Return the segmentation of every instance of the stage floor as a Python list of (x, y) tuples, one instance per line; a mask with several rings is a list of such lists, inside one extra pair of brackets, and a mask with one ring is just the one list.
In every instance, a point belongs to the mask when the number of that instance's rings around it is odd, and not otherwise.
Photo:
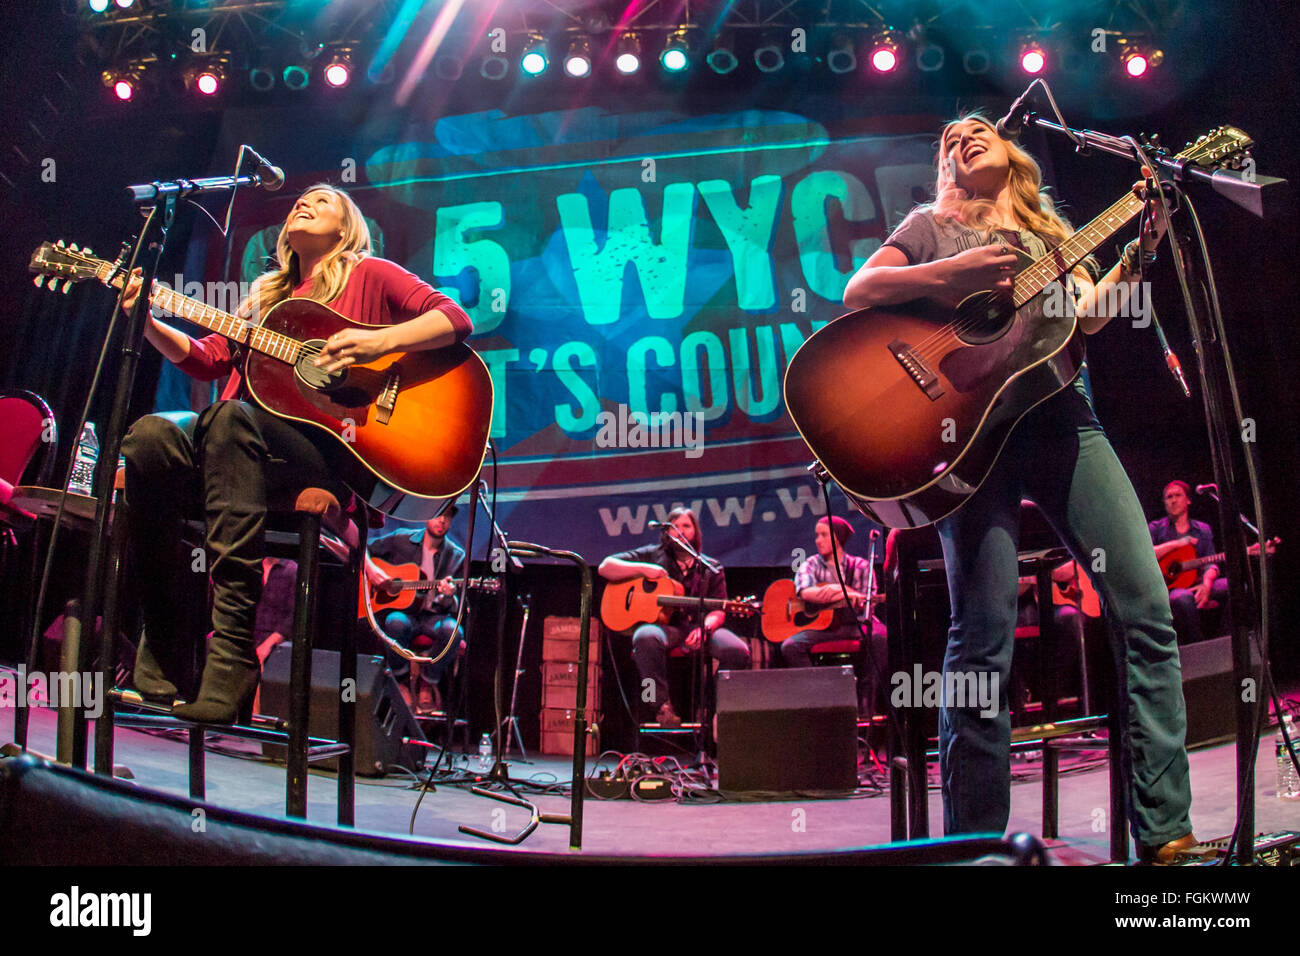
[[(868, 845), (889, 842), (889, 806), (887, 793), (843, 799), (799, 799), (768, 802), (689, 803), (586, 800), (583, 850), (603, 854), (717, 854), (803, 851)], [(1060, 840), (1049, 843), (1055, 862), (1071, 866), (1108, 862), (1108, 774), (1104, 760), (1083, 769), (1062, 775), (1060, 786)], [(494, 824), (514, 833), (528, 821), (524, 810), (476, 796), (458, 787), (441, 785), (422, 800), (412, 828), (415, 838), (488, 846), (457, 831), (459, 823), (492, 831)], [(284, 765), (208, 752), (207, 761), (207, 800), (213, 804), (275, 817), (284, 816)], [(1230, 833), (1234, 817), (1234, 748), (1230, 742), (1190, 753), (1194, 831), (1204, 840)], [(183, 741), (120, 728), (116, 738), (116, 763), (130, 769), (138, 785), (182, 796), (188, 795), (186, 747)], [(409, 778), (390, 776), (384, 779), (358, 778), (356, 820), (359, 829), (407, 837), (418, 793)], [(1256, 832), (1300, 828), (1300, 804), (1276, 799), (1272, 731), (1262, 737), (1256, 773)], [(1030, 776), (1013, 782), (1010, 831), (1040, 832), (1041, 781), (1036, 764), (1015, 760), (1012, 774)], [(534, 757), (510, 763), (512, 775), (542, 784), (568, 781), (570, 757)], [(309, 785), (309, 820), (330, 825), (335, 821), (335, 779), (332, 773), (313, 771)], [(55, 752), (55, 714), (39, 708), (32, 713), (29, 748), (48, 755)], [(517, 851), (567, 852), (568, 827), (544, 824)], [(530, 796), (543, 812), (568, 813), (568, 796)], [(935, 836), (943, 831), (940, 793), (930, 790), (930, 827)], [(0, 741), (13, 740), (13, 709), (0, 718)], [(254, 751), (248, 742), (221, 739), (223, 749)]]

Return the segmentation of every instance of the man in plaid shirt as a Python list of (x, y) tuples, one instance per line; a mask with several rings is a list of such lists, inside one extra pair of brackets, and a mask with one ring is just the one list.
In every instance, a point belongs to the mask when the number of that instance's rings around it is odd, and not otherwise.
[[(819, 519), (815, 529), (816, 554), (805, 560), (794, 577), (798, 597), (810, 604), (836, 607), (836, 615), (829, 629), (800, 631), (781, 643), (782, 656), (787, 667), (812, 667), (810, 649), (815, 645), (832, 641), (861, 640), (861, 624), (871, 636), (871, 648), (867, 660), (868, 674), (860, 675), (862, 695), (869, 712), (875, 709), (875, 675), (870, 671), (878, 671), (886, 666), (887, 648), (885, 625), (872, 614), (874, 605), (868, 594), (870, 583), (870, 566), (866, 559), (845, 552), (844, 546), (854, 532), (852, 526), (844, 518)], [(837, 553), (852, 606), (844, 604), (844, 595), (834, 563)], [(838, 545), (832, 554), (832, 532)]]

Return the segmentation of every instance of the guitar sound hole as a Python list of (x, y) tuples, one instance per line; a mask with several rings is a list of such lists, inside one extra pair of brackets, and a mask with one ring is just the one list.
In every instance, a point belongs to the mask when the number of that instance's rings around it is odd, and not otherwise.
[(970, 345), (983, 345), (997, 340), (1007, 333), (1014, 320), (1015, 313), (1014, 304), (987, 291), (970, 295), (958, 305), (954, 322), (958, 329), (958, 337), (964, 343)]
[(301, 356), (295, 365), (295, 375), (310, 388), (327, 391), (339, 388), (347, 381), (347, 370), (328, 372), (312, 363), (326, 343), (324, 339), (307, 340)]

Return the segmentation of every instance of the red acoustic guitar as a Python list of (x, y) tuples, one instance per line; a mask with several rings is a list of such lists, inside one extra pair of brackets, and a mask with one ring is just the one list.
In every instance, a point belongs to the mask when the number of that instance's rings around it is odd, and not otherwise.
[[(285, 419), (310, 424), (332, 435), (387, 485), (415, 496), (441, 498), (456, 495), (473, 481), (485, 456), (493, 403), (493, 386), (486, 365), (472, 349), (462, 344), (431, 350), (395, 353), (330, 374), (312, 365), (329, 336), (340, 330), (374, 328), (350, 320), (318, 302), (290, 297), (269, 309), (261, 325), (247, 325), (244, 320), (162, 287), (156, 287), (151, 304), (230, 339), (248, 350), (244, 375), (250, 395), (266, 410)], [(30, 265), (39, 286), (49, 276), (52, 287), (94, 278), (120, 290), (124, 283), (123, 271), (112, 264), (59, 244), (45, 243), (34, 253)]]
[[(1216, 564), (1225, 560), (1226, 552), (1221, 552), (1203, 557), (1196, 557), (1195, 544), (1185, 544), (1167, 553), (1159, 562), (1168, 589), (1190, 589), (1196, 585), (1199, 569), (1209, 564)], [(1269, 541), (1265, 550), (1269, 555), (1274, 554), (1281, 539), (1274, 538)], [(1257, 543), (1249, 546), (1247, 553), (1251, 556), (1259, 556), (1261, 546)]]
[(702, 603), (705, 610), (722, 610), (729, 614), (740, 616), (752, 615), (758, 611), (752, 598), (728, 600), (710, 598), (702, 599), (684, 596), (684, 590), (681, 584), (669, 577), (652, 580), (642, 577), (622, 581), (606, 583), (601, 602), (601, 620), (613, 631), (627, 631), (641, 624), (656, 622), (665, 623), (674, 608), (694, 609), (700, 607)]
[[(762, 601), (761, 629), (765, 638), (774, 643), (780, 643), (796, 633), (807, 630), (826, 630), (834, 624), (836, 608), (807, 602), (798, 597), (794, 580), (781, 579), (772, 583), (765, 592)], [(883, 593), (876, 593), (872, 599), (873, 604), (884, 602)]]
[[(395, 565), (378, 558), (369, 559), (392, 579), (386, 585), (371, 589), (371, 609), (377, 614), (383, 611), (405, 609), (413, 604), (418, 594), (437, 588), (439, 580), (420, 580), (420, 567), (414, 563)], [(499, 593), (500, 581), (494, 578), (471, 578), (467, 584), (470, 589), (492, 594)], [(358, 617), (366, 618), (364, 593), (360, 596)], [(450, 578), (452, 584), (459, 588), (464, 578)], [(361, 588), (369, 586), (363, 575)]]
[[(953, 310), (928, 299), (855, 312), (837, 319), (809, 337), (790, 360), (785, 379), (786, 407), (805, 442), (858, 509), (890, 528), (924, 527), (951, 513), (982, 485), (1017, 420), (1075, 379), (1084, 357), (1083, 336), (1060, 282), (1076, 265), (1138, 214), (1144, 202), (1130, 192), (1038, 261), (1019, 252), (1011, 301), (987, 291), (970, 295)], [(1237, 159), (1252, 141), (1238, 130), (1223, 126), (1178, 155), (1187, 162), (1208, 165)]]

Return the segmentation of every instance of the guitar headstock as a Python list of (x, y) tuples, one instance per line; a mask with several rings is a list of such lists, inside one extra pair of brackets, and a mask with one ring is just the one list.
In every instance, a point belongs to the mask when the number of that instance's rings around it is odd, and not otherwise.
[(739, 598), (729, 599), (726, 604), (726, 613), (740, 617), (753, 616), (761, 611), (761, 604), (753, 594)]
[(1218, 127), (1190, 142), (1177, 154), (1177, 158), (1185, 160), (1194, 165), (1205, 168), (1215, 167), (1237, 169), (1242, 168), (1250, 158), (1249, 150), (1254, 144), (1252, 137), (1235, 127), (1226, 125)]
[(48, 279), (50, 290), (67, 293), (74, 284), (91, 279), (101, 278), (101, 271), (107, 264), (102, 260), (95, 258), (90, 248), (81, 249), (75, 244), (67, 245), (60, 239), (57, 243), (45, 242), (33, 253), (28, 270), (36, 274), (34, 284), (38, 287), (43, 287)]

